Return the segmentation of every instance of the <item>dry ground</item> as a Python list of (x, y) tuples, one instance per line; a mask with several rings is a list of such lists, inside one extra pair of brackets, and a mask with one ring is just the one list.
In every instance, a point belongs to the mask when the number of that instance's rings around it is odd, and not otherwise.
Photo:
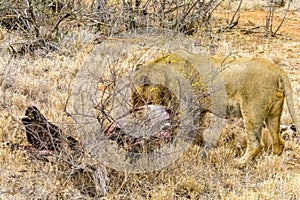
[[(269, 133), (264, 134), (265, 148), (255, 161), (242, 169), (233, 166), (233, 159), (242, 155), (245, 149), (245, 134), (240, 121), (235, 121), (225, 126), (217, 148), (212, 150), (207, 160), (198, 157), (200, 147), (192, 146), (184, 155), (173, 164), (160, 171), (142, 174), (129, 174), (108, 169), (110, 181), (108, 188), (107, 199), (280, 199), (293, 200), (300, 199), (300, 136), (290, 132), (286, 133), (286, 147), (282, 156), (272, 156)], [(0, 199), (89, 199), (88, 195), (81, 194), (77, 188), (73, 186), (71, 179), (60, 177), (68, 177), (68, 173), (62, 171), (58, 164), (37, 159), (24, 152), (10, 149), (12, 143), (28, 144), (26, 140), (24, 129), (19, 121), (24, 114), (26, 107), (30, 105), (36, 105), (52, 122), (56, 124), (69, 134), (74, 134), (74, 125), (71, 118), (63, 111), (73, 82), (83, 60), (89, 52), (91, 45), (77, 47), (73, 56), (69, 56), (52, 53), (42, 57), (28, 55), (23, 57), (11, 58), (5, 50), (1, 50), (0, 93), (0, 139), (1, 143), (0, 152)], [(265, 37), (263, 28), (257, 29), (255, 33), (245, 34), (244, 29), (264, 24), (264, 11), (242, 11), (239, 25), (233, 31), (219, 33), (211, 32), (195, 36), (196, 40), (212, 54), (236, 54), (240, 56), (257, 56), (266, 58), (276, 63), (288, 73), (293, 87), (296, 107), (299, 117), (300, 109), (300, 34), (300, 12), (296, 10), (290, 12), (286, 21), (276, 37)], [(214, 20), (224, 23), (231, 18), (218, 13)], [(285, 108), (282, 120), (283, 125), (292, 123)], [(2, 40), (2, 45), (5, 45), (7, 41)]]

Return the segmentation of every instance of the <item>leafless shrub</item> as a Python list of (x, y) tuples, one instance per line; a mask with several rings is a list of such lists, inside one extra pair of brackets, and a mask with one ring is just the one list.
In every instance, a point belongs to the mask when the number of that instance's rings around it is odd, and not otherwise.
[(14, 41), (10, 43), (10, 50), (13, 55), (34, 52), (39, 49), (43, 49), (46, 53), (47, 52), (59, 49), (57, 41), (58, 42), (60, 38), (64, 31), (60, 27), (61, 23), (71, 16), (72, 12), (72, 8), (68, 7), (68, 6), (61, 3), (53, 5), (53, 2), (49, 1), (42, 1), (38, 0), (34, 1), (27, 0), (23, 1), (17, 0), (11, 1), (2, 1), (0, 12), (2, 17), (0, 17), (0, 22), (1, 26), (6, 28), (9, 32), (17, 34), (21, 36), (21, 40)]
[(292, 0), (287, 0), (288, 4), (285, 11), (284, 15), (281, 21), (275, 30), (273, 30), (274, 26), (273, 22), (274, 16), (274, 15), (276, 8), (284, 6), (285, 2), (286, 1), (280, 0), (281, 1), (272, 0), (268, 0), (267, 8), (266, 23), (265, 30), (265, 34), (268, 36), (275, 36), (281, 27), (286, 18), (288, 12), (290, 7), (291, 1)]
[(62, 2), (58, 1), (43, 1), (39, 0), (31, 1), (27, 0), (23, 1), (19, 0), (13, 0), (12, 2), (2, 1), (0, 5), (1, 6), (0, 13), (2, 17), (0, 17), (0, 25), (4, 27), (10, 32), (18, 33), (23, 39), (15, 41), (10, 43), (11, 52), (13, 55), (34, 52), (38, 49), (42, 49), (46, 52), (61, 49), (60, 43), (64, 38), (69, 36), (71, 32), (79, 27), (83, 27), (96, 35), (112, 36), (125, 31), (131, 32), (138, 28), (148, 29), (153, 27), (168, 29), (186, 34), (192, 34), (196, 32), (198, 28), (208, 24), (213, 12), (222, 1), (218, 0), (202, 1), (198, 0), (184, 1), (175, 0), (169, 1), (148, 0), (146, 1), (124, 1), (119, 2), (113, 1), (95, 1), (93, 5), (87, 6), (83, 3), (74, 5), (73, 1), (70, 0)]
[(126, 15), (128, 19), (127, 26), (129, 28), (133, 28), (142, 26), (146, 27), (149, 26), (158, 26), (166, 28), (187, 34), (191, 34), (197, 31), (197, 26), (201, 26), (209, 21), (211, 15), (214, 10), (222, 1), (215, 0), (207, 1), (201, 1), (197, 0), (191, 1), (177, 1), (179, 0), (165, 1), (149, 0), (144, 2), (136, 1), (134, 6), (132, 1), (123, 1), (123, 5), (125, 9), (125, 12), (129, 15)]

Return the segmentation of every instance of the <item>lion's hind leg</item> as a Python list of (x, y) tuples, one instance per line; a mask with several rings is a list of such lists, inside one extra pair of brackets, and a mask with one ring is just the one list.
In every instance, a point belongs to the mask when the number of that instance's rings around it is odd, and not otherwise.
[[(262, 130), (264, 118), (264, 117), (265, 116), (257, 115), (257, 111), (254, 109), (249, 109), (243, 110), (243, 108), (242, 107), (242, 112), (244, 120), (245, 129), (247, 137), (247, 148), (245, 153), (237, 162), (238, 165), (243, 166), (253, 159), (260, 153), (262, 148), (263, 148), (263, 145), (261, 141), (262, 134)], [(247, 107), (250, 108), (254, 108), (248, 105)]]
[(282, 154), (284, 147), (284, 140), (281, 135), (280, 132), (280, 119), (281, 117), (284, 100), (285, 99), (281, 98), (277, 100), (276, 100), (269, 114), (266, 119), (266, 121), (267, 127), (271, 135), (273, 142), (273, 153), (274, 155), (278, 155)]
[(251, 124), (250, 125), (249, 122), (245, 123), (249, 125), (245, 125), (246, 129), (247, 139), (247, 148), (245, 154), (238, 160), (238, 164), (240, 165), (244, 165), (250, 161), (257, 156), (260, 152), (262, 148), (261, 137), (261, 133), (262, 129), (261, 125), (257, 125)]

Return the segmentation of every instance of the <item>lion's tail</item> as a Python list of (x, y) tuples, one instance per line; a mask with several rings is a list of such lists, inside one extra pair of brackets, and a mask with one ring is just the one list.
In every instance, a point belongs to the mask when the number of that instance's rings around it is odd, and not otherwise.
[(283, 86), (286, 99), (288, 109), (293, 122), (295, 124), (296, 130), (300, 135), (300, 124), (299, 119), (298, 119), (295, 111), (293, 97), (293, 93), (290, 82), (286, 74), (284, 73), (282, 73), (281, 76), (280, 76), (283, 83)]

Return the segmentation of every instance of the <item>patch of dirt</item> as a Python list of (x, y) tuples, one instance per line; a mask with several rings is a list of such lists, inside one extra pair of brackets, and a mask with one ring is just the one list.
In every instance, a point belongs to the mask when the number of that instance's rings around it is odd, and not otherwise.
[[(300, 39), (300, 31), (299, 14), (296, 12), (290, 11), (287, 16), (283, 23), (283, 24), (278, 33), (284, 36), (287, 35), (293, 37), (298, 40)], [(240, 14), (239, 26), (246, 27), (250, 27), (254, 25), (259, 26), (264, 26), (266, 23), (266, 11), (262, 10), (257, 10), (259, 11), (242, 11)], [(277, 30), (276, 29), (281, 22), (283, 18), (284, 14), (282, 10), (280, 13), (276, 13), (273, 20), (273, 30)]]

